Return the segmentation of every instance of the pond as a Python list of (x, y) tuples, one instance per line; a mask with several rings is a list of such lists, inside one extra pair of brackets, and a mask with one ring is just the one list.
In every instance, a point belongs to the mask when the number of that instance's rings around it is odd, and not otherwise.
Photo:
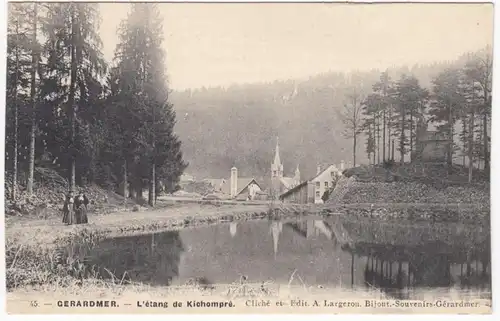
[[(408, 299), (417, 298), (417, 293), (437, 289), (444, 292), (454, 290), (465, 295), (470, 294), (491, 299), (489, 233), (476, 233), (485, 239), (470, 243), (453, 242), (449, 234), (458, 233), (453, 230), (439, 229), (435, 232), (427, 227), (417, 230), (411, 225), (381, 225), (375, 222), (344, 222), (337, 218), (304, 217), (285, 220), (265, 220), (234, 222), (146, 234), (116, 237), (104, 240), (88, 253), (92, 263), (97, 266), (102, 277), (107, 279), (112, 274), (117, 278), (159, 286), (182, 285), (194, 280), (203, 284), (230, 284), (243, 278), (254, 283), (269, 281), (284, 285), (289, 284), (292, 274), (304, 285), (317, 287), (360, 290), (376, 289), (391, 297)], [(432, 238), (424, 233), (443, 233)], [(412, 241), (407, 233), (413, 233), (416, 241)]]

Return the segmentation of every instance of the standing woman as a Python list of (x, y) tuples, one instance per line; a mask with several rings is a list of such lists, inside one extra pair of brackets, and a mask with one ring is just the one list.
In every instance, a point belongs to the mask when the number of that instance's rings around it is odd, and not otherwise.
[(73, 193), (71, 190), (66, 197), (66, 198), (63, 209), (63, 214), (64, 212), (63, 219), (63, 223), (69, 225), (75, 224), (76, 220), (74, 208), (74, 198)]
[(87, 210), (87, 208), (88, 200), (81, 190), (75, 202), (75, 210), (77, 213), (77, 224), (84, 224), (88, 223)]

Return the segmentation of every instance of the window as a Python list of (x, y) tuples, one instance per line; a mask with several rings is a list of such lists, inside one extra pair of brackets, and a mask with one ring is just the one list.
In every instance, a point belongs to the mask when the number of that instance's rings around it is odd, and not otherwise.
[(319, 198), (320, 196), (320, 192), (318, 191), (316, 191), (316, 197)]
[(326, 189), (327, 187), (328, 189), (329, 183), (328, 185), (328, 181), (325, 181), (325, 185), (324, 183)]
[(316, 187), (319, 188), (320, 188), (320, 183), (318, 180), (316, 183)]
[(272, 172), (274, 173), (274, 176), (277, 176), (277, 171)]
[(334, 179), (336, 178), (336, 174), (333, 170), (331, 173), (331, 178)]

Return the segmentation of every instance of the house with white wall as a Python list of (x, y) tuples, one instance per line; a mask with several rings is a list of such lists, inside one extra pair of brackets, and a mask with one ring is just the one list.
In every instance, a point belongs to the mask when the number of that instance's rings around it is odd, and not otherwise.
[(334, 163), (322, 168), (319, 164), (317, 168), (317, 174), (312, 178), (303, 182), (289, 190), (283, 193), (279, 197), (279, 199), (287, 203), (302, 203), (300, 204), (309, 203), (322, 204), (323, 202), (322, 196), (333, 187), (336, 181), (342, 176), (342, 172), (344, 168), (344, 163), (343, 160), (338, 168)]

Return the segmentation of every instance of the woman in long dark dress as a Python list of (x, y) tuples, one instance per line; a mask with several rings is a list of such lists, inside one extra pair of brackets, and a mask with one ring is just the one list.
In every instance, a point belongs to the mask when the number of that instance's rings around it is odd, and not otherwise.
[(74, 208), (74, 198), (73, 193), (71, 190), (66, 197), (66, 198), (63, 209), (63, 218), (62, 222), (68, 225), (71, 225), (76, 223), (76, 218)]
[(77, 224), (84, 224), (88, 223), (87, 209), (88, 201), (87, 197), (82, 193), (80, 192), (78, 196), (75, 201), (75, 210), (77, 214), (76, 216), (77, 218)]

